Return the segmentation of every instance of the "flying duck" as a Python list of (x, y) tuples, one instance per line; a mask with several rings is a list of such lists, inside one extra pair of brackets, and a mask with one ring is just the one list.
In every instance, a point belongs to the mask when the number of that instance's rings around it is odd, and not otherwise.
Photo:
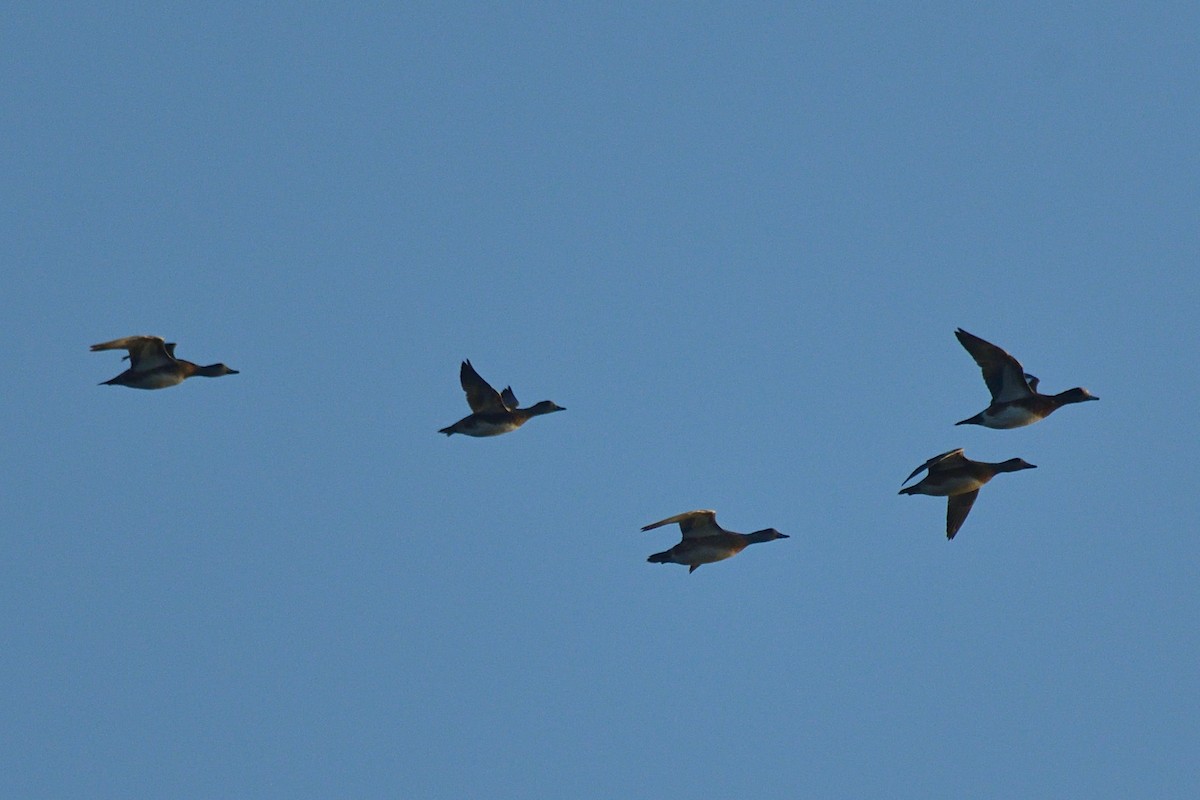
[(744, 534), (728, 531), (719, 526), (716, 521), (716, 512), (711, 510), (696, 510), (679, 514), (645, 526), (641, 530), (646, 531), (678, 522), (682, 533), (682, 541), (669, 550), (651, 555), (647, 560), (651, 563), (675, 563), (689, 566), (689, 574), (703, 565), (734, 557), (750, 544), (791, 537), (771, 528)]
[(947, 539), (952, 540), (962, 525), (977, 497), (980, 488), (999, 473), (1017, 471), (1037, 467), (1019, 458), (1014, 458), (998, 463), (975, 461), (965, 458), (962, 447), (931, 458), (915, 470), (901, 483), (906, 483), (923, 470), (929, 473), (918, 483), (900, 490), (899, 494), (916, 495), (948, 496), (946, 531)]
[(449, 426), (438, 431), (448, 436), (457, 433), (475, 437), (495, 436), (515, 430), (533, 417), (566, 409), (550, 401), (542, 401), (527, 409), (518, 409), (518, 402), (510, 386), (499, 393), (476, 372), (469, 360), (464, 360), (460, 369), (460, 382), (466, 394), (468, 403), (473, 413)]
[(205, 366), (174, 357), (176, 343), (166, 343), (163, 338), (155, 336), (130, 336), (90, 346), (92, 351), (123, 349), (129, 353), (121, 359), (130, 361), (130, 368), (100, 385), (120, 385), (132, 388), (152, 390), (175, 386), (192, 376), (216, 377), (239, 373), (222, 363)]
[(962, 346), (969, 352), (981, 369), (985, 381), (992, 395), (992, 402), (985, 410), (974, 416), (956, 423), (957, 425), (974, 424), (996, 429), (1008, 429), (1030, 425), (1048, 416), (1063, 405), (1099, 399), (1080, 386), (1051, 396), (1037, 393), (1038, 379), (1026, 373), (1020, 363), (1006, 351), (960, 328), (954, 332)]

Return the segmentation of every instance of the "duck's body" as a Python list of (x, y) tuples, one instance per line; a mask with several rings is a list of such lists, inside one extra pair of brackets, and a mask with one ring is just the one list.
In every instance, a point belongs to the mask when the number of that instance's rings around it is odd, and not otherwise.
[(678, 522), (682, 535), (682, 541), (669, 550), (651, 555), (647, 560), (652, 563), (673, 563), (689, 566), (689, 574), (704, 564), (712, 563), (733, 557), (751, 544), (789, 537), (772, 528), (745, 534), (728, 531), (716, 524), (715, 511), (707, 510), (697, 510), (679, 514), (643, 527), (643, 532)]
[(100, 385), (119, 385), (133, 388), (151, 390), (172, 387), (193, 376), (214, 377), (239, 373), (222, 363), (204, 366), (174, 357), (175, 343), (167, 343), (159, 336), (130, 336), (91, 346), (91, 351), (122, 349), (127, 350), (130, 368)]
[(975, 424), (995, 429), (1010, 429), (1030, 425), (1043, 419), (1064, 405), (1099, 399), (1080, 386), (1054, 395), (1037, 393), (1038, 379), (1026, 373), (1020, 363), (1003, 349), (961, 329), (956, 329), (955, 335), (979, 366), (992, 396), (992, 401), (988, 408), (972, 417), (959, 421), (956, 425)]
[(516, 430), (533, 417), (565, 409), (550, 401), (542, 401), (527, 409), (518, 408), (518, 402), (511, 388), (507, 387), (499, 393), (476, 372), (467, 359), (460, 367), (460, 382), (473, 413), (438, 432), (449, 436), (456, 433), (476, 437), (496, 436)]
[(918, 494), (948, 497), (946, 533), (948, 539), (953, 539), (965, 520), (978, 495), (979, 489), (999, 473), (1015, 471), (1037, 467), (1019, 458), (996, 463), (974, 461), (966, 458), (961, 447), (932, 458), (914, 470), (904, 482), (910, 480), (923, 470), (928, 470), (927, 475), (918, 483), (900, 490), (899, 494), (913, 495)]
[(547, 401), (543, 401), (527, 409), (513, 409), (500, 412), (480, 412), (474, 413), (439, 431), (448, 436), (455, 433), (476, 437), (486, 437), (499, 435), (513, 431), (520, 427), (533, 417), (566, 409)]

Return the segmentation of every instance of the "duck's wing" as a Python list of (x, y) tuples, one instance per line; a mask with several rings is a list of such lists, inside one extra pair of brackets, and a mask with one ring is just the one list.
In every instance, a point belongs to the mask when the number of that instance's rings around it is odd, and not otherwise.
[(1012, 356), (1001, 348), (967, 332), (961, 328), (956, 330), (955, 334), (961, 344), (975, 360), (992, 395), (993, 402), (1005, 402), (1033, 396), (1022, 365)]
[(501, 395), (476, 372), (468, 359), (462, 362), (460, 373), (460, 383), (467, 396), (467, 401), (472, 411), (476, 413), (503, 412), (507, 410)]
[(973, 491), (948, 497), (946, 533), (948, 539), (953, 539), (967, 517), (978, 495), (979, 489)]
[(957, 448), (929, 459), (929, 460), (912, 471), (902, 484), (906, 483), (922, 471), (927, 469), (932, 472), (943, 469), (951, 469), (963, 465), (967, 460), (963, 454), (963, 448)]
[(518, 408), (519, 403), (510, 385), (501, 392), (501, 398), (503, 403), (508, 410), (514, 410)]
[(678, 522), (684, 540), (700, 538), (726, 533), (716, 522), (715, 511), (709, 510), (695, 510), (676, 515), (645, 526), (641, 530), (646, 531)]
[[(178, 343), (165, 343), (164, 348), (169, 357), (173, 359), (177, 360), (175, 355), (174, 350)], [(122, 357), (122, 361), (130, 359), (130, 355), (126, 354), (128, 355)]]
[(163, 338), (155, 336), (129, 336), (90, 346), (92, 351), (123, 349), (128, 351), (128, 357), (131, 363), (130, 369), (135, 372), (144, 372), (163, 366), (175, 363), (173, 355), (174, 343), (167, 345)]

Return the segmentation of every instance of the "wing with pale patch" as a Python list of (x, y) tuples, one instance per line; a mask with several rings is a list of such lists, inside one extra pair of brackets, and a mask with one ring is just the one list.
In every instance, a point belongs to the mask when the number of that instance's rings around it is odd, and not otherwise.
[(174, 343), (169, 348), (162, 337), (152, 336), (130, 336), (91, 346), (93, 352), (102, 350), (123, 349), (128, 351), (128, 357), (131, 363), (130, 369), (136, 372), (144, 372), (175, 363), (173, 356)]
[(922, 471), (927, 469), (931, 471), (950, 469), (962, 466), (966, 461), (963, 448), (957, 448), (932, 458), (912, 471), (912, 472), (902, 483), (906, 483)]
[(976, 490), (948, 497), (946, 534), (948, 539), (953, 539), (967, 517), (980, 491)]
[[(165, 343), (164, 348), (168, 356), (172, 359), (177, 360), (174, 350), (178, 343)], [(122, 356), (122, 361), (130, 359), (130, 355)]]
[(963, 330), (957, 329), (955, 335), (979, 366), (994, 402), (1006, 402), (1028, 397), (1032, 395), (1025, 373), (1020, 363), (1012, 356), (1001, 348)]
[(501, 395), (476, 372), (470, 362), (467, 360), (462, 362), (460, 373), (460, 383), (467, 396), (467, 402), (474, 413), (505, 412), (507, 409)]
[(695, 539), (720, 534), (726, 532), (717, 525), (714, 510), (697, 510), (682, 513), (643, 527), (643, 532), (670, 524), (679, 523), (683, 539)]

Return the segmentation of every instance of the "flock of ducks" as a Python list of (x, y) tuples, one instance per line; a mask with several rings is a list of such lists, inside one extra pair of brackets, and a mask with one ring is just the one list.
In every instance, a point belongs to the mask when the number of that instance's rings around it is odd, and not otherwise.
[[(1099, 399), (1083, 388), (1077, 387), (1052, 396), (1036, 392), (1039, 380), (1025, 371), (1020, 363), (1007, 351), (960, 328), (954, 334), (978, 365), (992, 397), (991, 405), (975, 416), (959, 421), (956, 425), (973, 424), (995, 429), (1010, 429), (1030, 425), (1043, 419), (1064, 405)], [(974, 461), (966, 458), (962, 447), (934, 457), (915, 469), (902, 483), (906, 483), (923, 470), (927, 471), (926, 477), (916, 484), (900, 490), (900, 494), (922, 494), (948, 497), (946, 538), (951, 541), (961, 527), (976, 499), (980, 488), (999, 473), (1037, 468), (1019, 457), (996, 463)]]
[[(1000, 430), (1026, 426), (1040, 421), (1064, 405), (1099, 399), (1080, 386), (1051, 396), (1037, 392), (1039, 379), (1025, 372), (1021, 364), (1005, 350), (959, 328), (954, 334), (979, 366), (993, 400), (985, 410), (955, 425), (972, 424)], [(960, 448), (935, 456), (916, 468), (902, 484), (926, 470), (923, 480), (900, 490), (899, 494), (947, 496), (946, 539), (952, 540), (963, 524), (978, 495), (979, 489), (998, 474), (1036, 468), (1019, 457), (996, 463), (969, 460)], [(696, 510), (678, 514), (642, 527), (642, 532), (678, 523), (682, 540), (671, 549), (649, 556), (648, 562), (687, 565), (691, 573), (701, 566), (731, 558), (751, 544), (789, 537), (772, 527), (746, 534), (726, 530), (718, 524), (713, 510)], [(239, 373), (222, 363), (204, 366), (175, 357), (175, 344), (156, 336), (129, 336), (90, 346), (92, 351), (126, 350), (130, 368), (102, 384), (150, 390), (172, 387), (193, 376), (217, 377)], [(459, 434), (475, 437), (490, 437), (514, 431), (532, 418), (566, 409), (546, 399), (522, 410), (510, 385), (499, 393), (478, 373), (467, 359), (460, 366), (460, 382), (472, 413), (438, 432), (448, 435)]]

